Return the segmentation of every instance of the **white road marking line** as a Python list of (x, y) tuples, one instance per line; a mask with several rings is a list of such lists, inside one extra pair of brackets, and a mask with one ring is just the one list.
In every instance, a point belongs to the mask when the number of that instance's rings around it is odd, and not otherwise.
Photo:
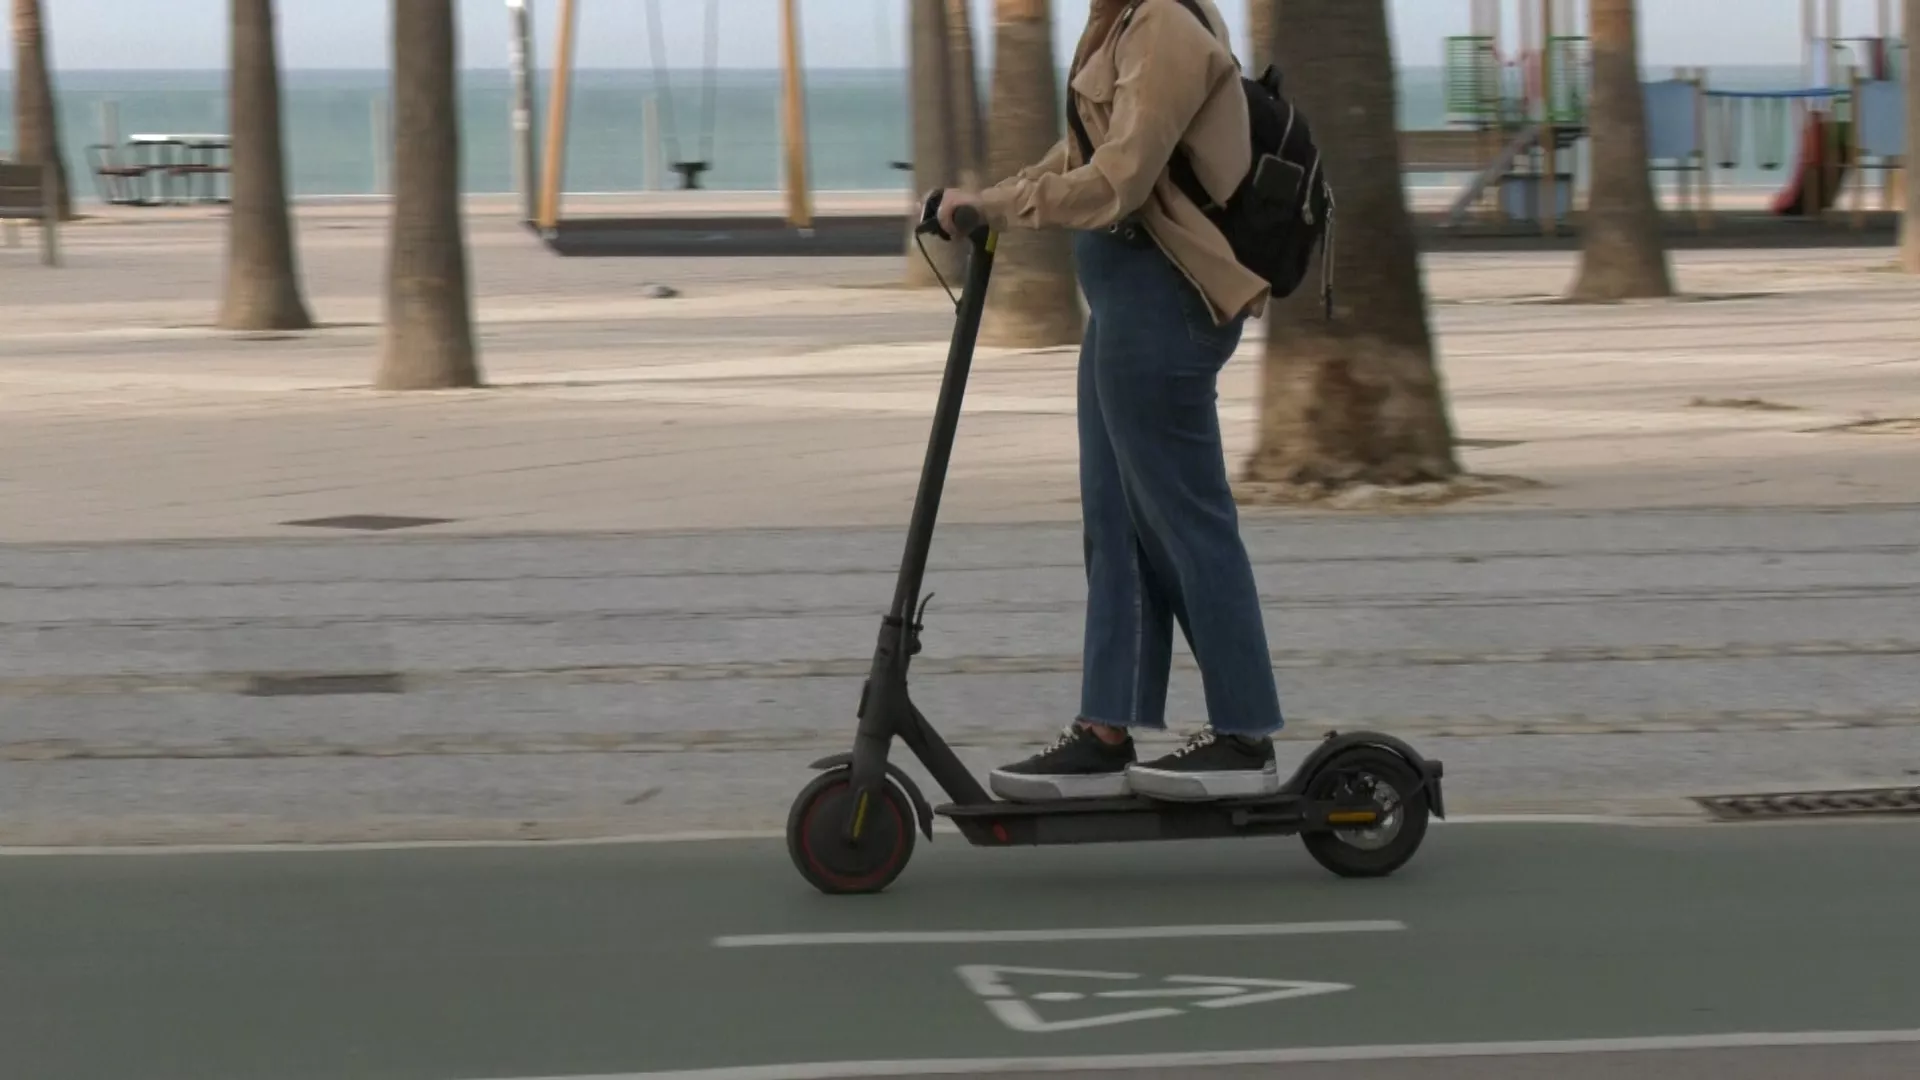
[(1162, 1069), (1195, 1069), (1207, 1067), (1532, 1056), (1578, 1056), (1599, 1054), (1920, 1044), (1920, 1029), (1876, 1031), (1821, 1031), (1642, 1037), (1603, 1039), (1317, 1047), (1261, 1050), (1105, 1056), (903, 1060), (789, 1064), (613, 1074), (506, 1078), (488, 1080), (857, 1080), (874, 1077), (908, 1077)]
[[(517, 849), (659, 845), (782, 840), (786, 834), (779, 830), (720, 830), (543, 839), (508, 839), (285, 842), (170, 844), (0, 846), (0, 857), (101, 857), (328, 853), (478, 849)], [(1657, 814), (1633, 815), (1513, 814), (1458, 814), (1432, 822), (1433, 827), (1495, 825), (1572, 826), (1622, 828), (1726, 828), (1702, 815)], [(1843, 823), (1852, 829), (1885, 824), (1910, 828), (1912, 821), (1895, 818), (1858, 818)], [(1796, 824), (1785, 821), (1744, 823), (1742, 830)], [(958, 830), (945, 821), (935, 823), (936, 834), (958, 836)], [(1829, 829), (1841, 823), (1828, 821), (1819, 823)]]
[(1290, 936), (1405, 931), (1407, 924), (1394, 920), (1235, 924), (1008, 930), (803, 933), (721, 936), (711, 942), (718, 948), (925, 944), (929, 945), (995, 943), (1113, 941), (1175, 939)]
[(717, 830), (668, 833), (535, 839), (505, 838), (456, 840), (438, 839), (387, 841), (353, 841), (169, 844), (0, 846), (0, 857), (105, 857), (262, 854), (312, 854), (360, 852), (632, 846), (772, 840), (783, 839), (786, 833), (776, 830)]

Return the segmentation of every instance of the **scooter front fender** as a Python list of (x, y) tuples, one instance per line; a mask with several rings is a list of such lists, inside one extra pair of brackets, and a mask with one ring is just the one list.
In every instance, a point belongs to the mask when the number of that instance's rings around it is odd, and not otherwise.
[[(933, 837), (934, 812), (932, 806), (912, 779), (897, 766), (889, 762), (886, 766), (887, 777), (905, 792), (913, 808), (922, 833), (931, 841)], [(842, 767), (851, 769), (854, 755), (850, 752), (843, 752), (826, 757), (812, 763), (810, 767), (818, 772)]]

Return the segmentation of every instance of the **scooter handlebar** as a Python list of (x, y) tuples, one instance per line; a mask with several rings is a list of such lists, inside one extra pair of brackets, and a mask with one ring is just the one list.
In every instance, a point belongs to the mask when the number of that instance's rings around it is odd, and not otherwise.
[[(952, 239), (940, 225), (938, 215), (944, 192), (936, 190), (928, 196), (924, 203), (921, 220), (916, 229), (920, 234), (937, 236), (943, 239)], [(985, 218), (977, 206), (966, 205), (956, 209), (954, 213), (954, 229), (960, 236), (975, 238), (986, 228)]]
[(956, 231), (964, 235), (971, 236), (985, 227), (985, 217), (977, 206), (965, 205), (954, 210), (953, 219)]

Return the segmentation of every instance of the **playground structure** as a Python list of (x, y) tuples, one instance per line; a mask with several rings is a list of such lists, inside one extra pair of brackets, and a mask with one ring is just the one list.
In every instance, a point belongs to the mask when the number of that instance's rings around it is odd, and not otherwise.
[[(1449, 207), (1448, 222), (1458, 223), (1478, 204), (1483, 215), (1538, 221), (1548, 233), (1571, 211), (1575, 184), (1572, 155), (1586, 135), (1586, 99), (1591, 73), (1587, 38), (1572, 31), (1584, 25), (1577, 0), (1517, 0), (1518, 43), (1510, 52), (1506, 47), (1507, 0), (1472, 0), (1470, 34), (1445, 41), (1445, 108), (1456, 161), (1464, 157), (1477, 165), (1472, 179)], [(1408, 171), (1426, 171), (1427, 162), (1414, 160)]]
[[(1843, 37), (1838, 0), (1802, 0), (1803, 86), (1777, 89), (1714, 88), (1705, 69), (1679, 69), (1671, 78), (1644, 83), (1650, 172), (1677, 178), (1680, 209), (1694, 214), (1701, 232), (1713, 228), (1714, 172), (1742, 168), (1747, 147), (1755, 152), (1754, 166), (1771, 173), (1793, 157), (1787, 180), (1767, 209), (1773, 217), (1819, 219), (1837, 206), (1851, 177), (1856, 178), (1853, 223), (1861, 229), (1867, 212), (1866, 172), (1881, 172), (1881, 210), (1893, 209), (1891, 175), (1905, 165), (1905, 42), (1895, 35), (1892, 0), (1879, 0), (1875, 35)], [(1586, 142), (1591, 57), (1580, 0), (1517, 0), (1518, 42), (1507, 48), (1508, 0), (1471, 0), (1471, 32), (1446, 40), (1444, 89), (1448, 128), (1402, 134), (1405, 171), (1472, 175), (1443, 215), (1446, 227), (1456, 228), (1470, 221), (1532, 224), (1549, 236), (1572, 215), (1579, 176), (1578, 157)]]

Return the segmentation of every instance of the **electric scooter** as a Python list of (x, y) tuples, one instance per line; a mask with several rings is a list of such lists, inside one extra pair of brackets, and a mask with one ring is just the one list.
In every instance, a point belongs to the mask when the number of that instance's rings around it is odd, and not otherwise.
[[(800, 792), (790, 811), (787, 834), (790, 856), (803, 878), (826, 894), (877, 893), (896, 881), (915, 849), (917, 831), (932, 840), (935, 815), (947, 817), (973, 846), (1052, 845), (1297, 835), (1318, 864), (1344, 878), (1384, 877), (1401, 868), (1420, 848), (1431, 816), (1444, 818), (1440, 762), (1427, 759), (1396, 737), (1370, 732), (1329, 733), (1274, 795), (1199, 803), (1169, 802), (1133, 797), (1018, 803), (994, 799), (911, 701), (907, 677), (911, 657), (919, 653), (926, 606), (920, 595), (994, 260), (996, 236), (970, 206), (954, 214), (956, 230), (967, 237), (969, 258), (952, 339), (892, 605), (884, 619), (857, 711), (858, 723), (852, 750), (813, 762), (817, 776)], [(935, 808), (888, 754), (895, 739), (905, 744), (952, 801)], [(951, 239), (938, 223), (939, 191), (926, 200), (914, 235)]]

